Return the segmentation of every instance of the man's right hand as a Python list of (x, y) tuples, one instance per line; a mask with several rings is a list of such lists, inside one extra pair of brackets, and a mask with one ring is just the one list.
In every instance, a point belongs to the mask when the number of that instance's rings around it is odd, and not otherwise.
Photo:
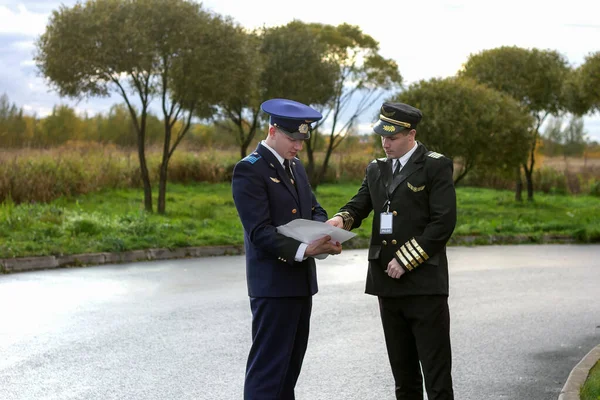
[(309, 257), (321, 254), (340, 254), (342, 250), (342, 245), (338, 242), (331, 242), (331, 236), (326, 236), (322, 238), (309, 243), (304, 255)]
[(338, 228), (343, 229), (344, 225), (344, 224), (343, 220), (341, 216), (336, 216), (325, 222), (330, 225)]

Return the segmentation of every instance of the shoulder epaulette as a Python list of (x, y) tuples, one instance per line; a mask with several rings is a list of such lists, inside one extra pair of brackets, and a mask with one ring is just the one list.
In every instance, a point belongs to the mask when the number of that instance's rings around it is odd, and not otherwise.
[(433, 151), (428, 151), (426, 154), (427, 156), (435, 159), (439, 159), (439, 158), (443, 157), (443, 154), (438, 153)]
[(250, 163), (253, 164), (260, 159), (261, 159), (261, 156), (257, 153), (255, 152), (245, 157), (242, 161), (245, 161)]

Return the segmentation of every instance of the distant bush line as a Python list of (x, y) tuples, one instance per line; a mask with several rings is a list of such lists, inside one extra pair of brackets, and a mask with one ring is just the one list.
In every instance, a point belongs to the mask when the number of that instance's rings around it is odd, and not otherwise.
[[(106, 189), (131, 188), (141, 188), (137, 155), (134, 150), (128, 151), (109, 146), (86, 143), (79, 145), (73, 145), (47, 150), (16, 150), (0, 152), (0, 203), (8, 199), (16, 204), (39, 202), (45, 203), (61, 197), (72, 197)], [(169, 182), (176, 183), (206, 182), (213, 183), (230, 181), (233, 167), (239, 159), (238, 149), (198, 151), (182, 150), (175, 153), (169, 167)], [(560, 194), (588, 194), (600, 196), (600, 160), (590, 160), (586, 167), (575, 170), (558, 170), (552, 167), (542, 167), (535, 172), (534, 182), (536, 191)], [(333, 156), (324, 183), (361, 182), (366, 167), (373, 157), (363, 152), (354, 154), (337, 154)], [(500, 177), (473, 171), (460, 185), (497, 189), (514, 189), (514, 180), (509, 177)], [(150, 150), (148, 159), (153, 181), (157, 182), (160, 152)]]

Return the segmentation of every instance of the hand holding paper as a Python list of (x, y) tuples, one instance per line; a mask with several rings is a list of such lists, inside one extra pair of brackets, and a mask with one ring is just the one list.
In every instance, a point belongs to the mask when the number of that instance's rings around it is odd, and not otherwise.
[(285, 225), (277, 227), (277, 231), (282, 234), (300, 241), (309, 245), (305, 254), (320, 259), (326, 258), (328, 254), (339, 254), (342, 249), (340, 244), (357, 235), (355, 234), (327, 224), (323, 222), (303, 219), (296, 219)]
[(330, 255), (340, 254), (342, 250), (342, 245), (338, 242), (332, 241), (330, 236), (323, 236), (325, 237), (316, 240), (308, 244), (305, 253), (305, 257), (314, 257), (319, 259), (323, 259)]
[(310, 243), (325, 236), (330, 236), (332, 241), (342, 243), (356, 236), (356, 234), (330, 225), (322, 222), (304, 219), (295, 219), (287, 224), (277, 227), (278, 232), (284, 235), (298, 240), (304, 243)]

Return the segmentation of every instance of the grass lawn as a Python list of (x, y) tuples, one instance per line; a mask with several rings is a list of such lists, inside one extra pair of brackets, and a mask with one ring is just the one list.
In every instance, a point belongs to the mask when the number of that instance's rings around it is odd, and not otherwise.
[(595, 366), (591, 369), (587, 379), (582, 388), (580, 394), (581, 400), (600, 400), (600, 362), (597, 362)]
[[(114, 190), (95, 193), (71, 199), (59, 199), (48, 204), (20, 204), (4, 203), (0, 205), (0, 258), (47, 255), (61, 255), (91, 252), (107, 252), (152, 248), (170, 248), (213, 245), (243, 244), (243, 233), (232, 198), (229, 184), (200, 184), (190, 185), (169, 184), (167, 199), (167, 214), (163, 216), (143, 212), (142, 190)], [(567, 196), (536, 194), (535, 203), (515, 203), (513, 192), (473, 188), (458, 188), (458, 223), (451, 243), (466, 243), (460, 239), (470, 237), (469, 243), (478, 244), (507, 241), (520, 237), (519, 241), (540, 242), (553, 235), (567, 236), (581, 243), (600, 242), (600, 198), (588, 196)], [(359, 183), (353, 184), (323, 185), (318, 188), (317, 198), (331, 216), (358, 190)], [(363, 246), (370, 233), (371, 215), (356, 232), (361, 239), (353, 239), (345, 244), (346, 248)]]

